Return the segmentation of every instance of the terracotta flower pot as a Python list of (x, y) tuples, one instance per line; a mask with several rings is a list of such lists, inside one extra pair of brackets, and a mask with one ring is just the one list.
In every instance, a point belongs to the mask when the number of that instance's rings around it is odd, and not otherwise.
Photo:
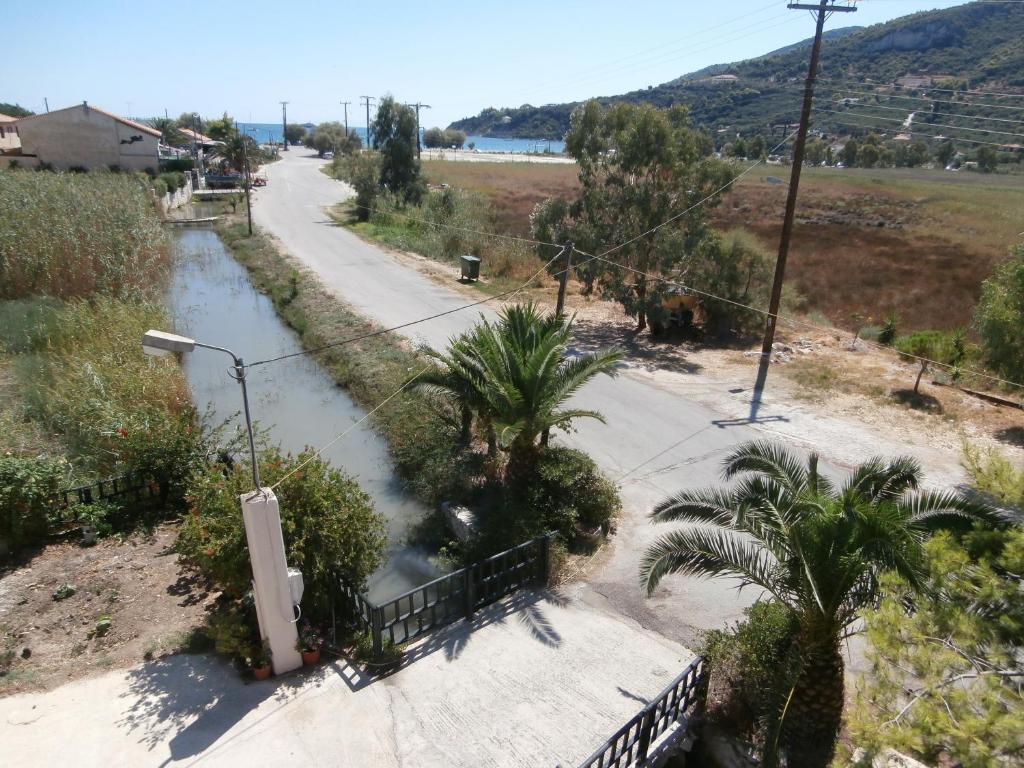
[(254, 667), (252, 670), (255, 680), (264, 680), (268, 679), (271, 673), (271, 668), (270, 663), (261, 667)]
[(303, 650), (301, 654), (304, 665), (309, 666), (317, 664), (320, 658), (321, 650), (318, 648), (314, 650)]

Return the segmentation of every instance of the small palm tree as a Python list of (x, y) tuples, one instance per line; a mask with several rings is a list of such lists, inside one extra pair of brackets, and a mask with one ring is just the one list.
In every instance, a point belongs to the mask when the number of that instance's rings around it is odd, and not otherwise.
[(460, 438), (463, 446), (471, 443), (474, 415), (484, 423), (488, 441), (488, 455), (495, 456), (497, 451), (497, 440), (490, 418), (489, 404), (485, 395), (486, 383), (482, 369), (473, 352), (474, 346), (471, 340), (472, 332), (454, 338), (446, 354), (427, 349), (426, 353), (441, 365), (419, 376), (414, 386), (454, 407), (460, 431)]
[(826, 766), (831, 761), (842, 716), (845, 686), (840, 641), (849, 634), (860, 609), (875, 602), (881, 572), (894, 570), (914, 588), (924, 590), (926, 571), (923, 543), (932, 529), (955, 522), (993, 518), (992, 508), (955, 493), (919, 492), (923, 472), (915, 460), (905, 456), (887, 462), (877, 457), (858, 467), (838, 489), (818, 472), (818, 455), (812, 454), (805, 465), (785, 449), (764, 441), (742, 444), (725, 460), (724, 479), (742, 478), (733, 489), (683, 490), (655, 506), (652, 519), (693, 524), (664, 536), (646, 551), (641, 567), (642, 581), (649, 595), (666, 574), (732, 577), (763, 590), (791, 611), (799, 628), (794, 641), (801, 661), (782, 721), (782, 742), (789, 766)]
[(497, 445), (509, 451), (509, 463), (505, 479), (522, 478), (534, 462), (539, 449), (538, 438), (549, 429), (567, 429), (573, 420), (584, 417), (604, 419), (597, 411), (582, 409), (562, 409), (562, 405), (588, 381), (599, 373), (614, 375), (614, 366), (622, 354), (616, 349), (584, 355), (571, 359), (565, 357), (571, 333), (571, 319), (541, 312), (533, 303), (513, 305), (503, 310), (497, 322), (484, 320), (471, 331), (453, 340), (447, 354), (434, 354), (443, 366), (432, 374), (421, 378), (422, 386), (448, 398), (460, 411), (464, 435), (473, 413), (493, 431)]

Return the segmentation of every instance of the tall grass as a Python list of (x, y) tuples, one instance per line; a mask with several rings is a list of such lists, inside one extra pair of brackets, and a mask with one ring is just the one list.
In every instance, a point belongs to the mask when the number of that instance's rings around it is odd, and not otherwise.
[(420, 205), (401, 204), (393, 196), (385, 194), (377, 198), (368, 222), (352, 225), (356, 231), (394, 248), (414, 252), (441, 262), (457, 264), (461, 255), (473, 255), (481, 258), (481, 274), (488, 279), (501, 281), (506, 280), (522, 281), (533, 275), (540, 266), (535, 250), (526, 243), (490, 236), (495, 230), (492, 207), (487, 197), (480, 193), (452, 188), (428, 191)]
[(107, 173), (74, 174), (9, 170), (0, 172), (0, 299), (10, 299), (44, 295), (62, 299), (87, 297), (95, 295), (128, 296), (146, 292), (163, 281), (170, 267), (170, 248), (151, 200), (147, 184), (135, 176)]

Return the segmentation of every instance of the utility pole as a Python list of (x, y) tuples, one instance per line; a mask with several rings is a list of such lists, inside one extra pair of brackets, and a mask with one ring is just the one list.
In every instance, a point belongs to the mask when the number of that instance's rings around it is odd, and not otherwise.
[(556, 306), (556, 315), (561, 316), (563, 312), (567, 281), (571, 269), (574, 246), (573, 242), (569, 241), (563, 247), (563, 254), (565, 257), (565, 262), (564, 267), (559, 276), (559, 285)]
[(365, 96), (359, 96), (365, 105), (366, 109), (366, 148), (370, 149), (370, 141), (371, 133), (369, 112), (370, 108), (370, 101), (376, 101), (375, 97)]
[(415, 104), (407, 104), (407, 106), (415, 108), (416, 114), (416, 126), (417, 148), (417, 159), (419, 159), (421, 154), (421, 144), (420, 121), (420, 109), (424, 108), (428, 109), (433, 108), (429, 105), (416, 102)]
[(284, 151), (288, 151), (288, 143), (286, 135), (287, 125), (287, 107), (288, 101), (281, 101), (279, 102), (282, 106), (282, 131), (283, 147)]
[(813, 99), (814, 87), (819, 62), (824, 22), (835, 12), (854, 12), (857, 8), (851, 4), (840, 5), (829, 0), (820, 0), (819, 3), (790, 3), (787, 7), (794, 10), (809, 10), (816, 16), (816, 29), (805, 87), (801, 117), (794, 146), (791, 174), (775, 273), (766, 323), (761, 355), (752, 404), (752, 416), (756, 414), (756, 409), (766, 382), (776, 327), (786, 264), (794, 222), (795, 210)]
[[(247, 150), (247, 137), (238, 131), (237, 121), (235, 121), (235, 129), (242, 144), (245, 176), (245, 187), (247, 208), (248, 224), (248, 233), (250, 237), (253, 233), (251, 207), (251, 178)], [(257, 481), (257, 488), (260, 486)]]
[(347, 101), (343, 101), (339, 102), (344, 106), (344, 121), (346, 136), (347, 137), (349, 133), (349, 129), (347, 113), (347, 106), (353, 102)]

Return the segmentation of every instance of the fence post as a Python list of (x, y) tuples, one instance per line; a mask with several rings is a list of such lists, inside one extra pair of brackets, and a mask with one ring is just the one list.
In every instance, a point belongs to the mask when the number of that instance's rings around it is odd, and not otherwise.
[(638, 744), (637, 766), (644, 766), (646, 762), (651, 741), (651, 734), (654, 720), (655, 702), (647, 707), (641, 722)]
[(471, 621), (474, 613), (475, 599), (475, 591), (473, 579), (473, 565), (471, 564), (464, 569), (464, 597), (465, 603), (464, 610), (465, 620)]
[(383, 651), (382, 644), (382, 629), (384, 622), (383, 607), (371, 608), (371, 632), (374, 657), (376, 658), (381, 656)]

